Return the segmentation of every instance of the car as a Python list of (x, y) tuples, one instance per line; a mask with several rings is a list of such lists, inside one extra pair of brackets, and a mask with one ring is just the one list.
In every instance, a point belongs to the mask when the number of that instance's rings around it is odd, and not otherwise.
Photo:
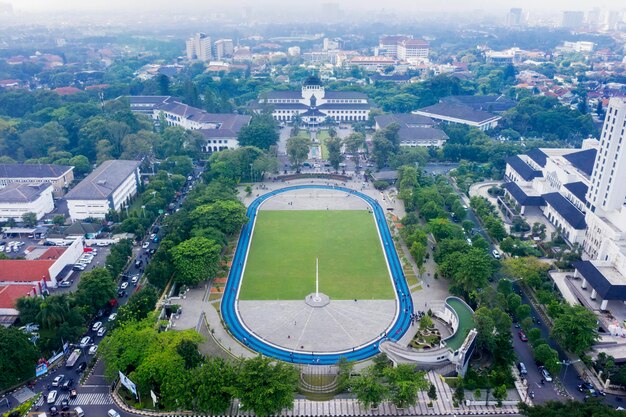
[(58, 407), (54, 406), (51, 406), (49, 410), (49, 414), (52, 416), (58, 415), (59, 414)]
[(100, 241), (96, 243), (96, 245), (101, 247), (105, 247), (109, 245), (109, 242), (104, 242)]
[(149, 247), (150, 243), (151, 242), (147, 241), (142, 244), (142, 248), (145, 249)]
[(76, 372), (79, 373), (83, 372), (86, 368), (87, 367), (87, 363), (85, 362), (81, 362), (76, 369)]
[(88, 353), (89, 355), (93, 355), (97, 352), (98, 348), (98, 345), (94, 345), (89, 348)]
[(69, 400), (67, 399), (63, 399), (61, 402), (61, 408), (64, 412), (65, 411), (69, 410)]
[[(159, 239), (158, 236), (155, 236), (152, 240), (152, 242), (157, 243), (158, 243)], [(177, 211), (179, 210), (178, 208)]]
[(120, 284), (120, 289), (123, 290), (125, 290), (128, 286), (128, 282), (122, 282), (121, 286)]
[(65, 377), (62, 373), (61, 375), (56, 376), (53, 380), (52, 385), (53, 387), (57, 387), (60, 386), (63, 381)]
[(472, 246), (472, 240), (469, 238), (467, 238), (466, 241), (468, 244), (468, 245)]
[(527, 342), (528, 340), (528, 339), (525, 333), (521, 330), (518, 333), (519, 339), (523, 342)]
[(120, 417), (120, 415), (117, 411), (113, 409), (109, 409), (107, 413), (108, 417)]
[(589, 390), (594, 389), (594, 385), (588, 382), (583, 382), (583, 383), (578, 385), (578, 390), (579, 392), (583, 392)]
[(501, 256), (497, 250), (495, 248), (492, 252), (492, 254), (494, 258), (499, 260), (501, 257)]
[(56, 401), (58, 393), (57, 390), (51, 390), (48, 394), (47, 399), (47, 403), (50, 404), (54, 404)]
[(98, 337), (102, 337), (106, 333), (107, 329), (106, 327), (102, 327), (98, 330), (97, 335)]
[(59, 287), (65, 287), (63, 288), (71, 287), (73, 281), (63, 281), (59, 283)]
[(131, 279), (131, 283), (134, 284), (138, 283), (139, 277), (138, 275), (134, 275)]
[(73, 270), (78, 271), (83, 271), (86, 267), (86, 265), (85, 264), (77, 263), (72, 268)]
[(155, 239), (153, 238), (157, 237), (157, 234), (156, 233), (152, 233), (150, 236), (150, 240)]
[(521, 327), (521, 325), (517, 322), (515, 322), (514, 325), (515, 328), (520, 329)]
[(61, 386), (61, 389), (67, 391), (73, 386), (74, 380), (70, 378), (66, 380), (65, 380)]
[(149, 250), (149, 254), (152, 255), (156, 252), (156, 249), (154, 248), (152, 248)]
[(540, 369), (542, 377), (547, 382), (552, 382), (553, 380), (551, 374), (544, 368), (546, 367), (541, 367)]
[(76, 415), (76, 417), (84, 417), (85, 415), (85, 414), (83, 410), (80, 406), (78, 406), (74, 408), (74, 411)]
[(120, 289), (117, 294), (118, 296), (118, 298), (122, 298), (126, 296), (126, 294), (127, 294), (125, 290)]
[(138, 268), (142, 266), (142, 261), (140, 259), (136, 259), (134, 264), (136, 268)]
[(97, 331), (101, 328), (103, 323), (101, 321), (97, 321), (99, 322), (94, 323), (92, 327), (92, 331)]
[(110, 321), (114, 321), (116, 319), (117, 315), (117, 313), (113, 313), (109, 316), (108, 320)]
[(85, 348), (91, 341), (91, 338), (88, 336), (86, 336), (82, 338), (80, 342), (80, 346), (81, 348)]

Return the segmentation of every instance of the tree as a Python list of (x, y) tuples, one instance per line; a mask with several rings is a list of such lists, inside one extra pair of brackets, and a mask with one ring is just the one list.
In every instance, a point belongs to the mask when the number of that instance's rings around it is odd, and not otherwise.
[(25, 324), (34, 323), (38, 314), (40, 310), (43, 299), (39, 297), (33, 297), (29, 296), (19, 298), (16, 303), (16, 308), (20, 314), (20, 322)]
[(198, 228), (214, 227), (221, 231), (227, 235), (231, 235), (240, 230), (243, 225), (247, 220), (245, 212), (245, 207), (241, 202), (235, 201), (218, 201), (212, 204), (199, 206), (190, 213), (190, 218)]
[(203, 363), (203, 356), (199, 353), (198, 349), (198, 345), (194, 341), (188, 340), (182, 340), (176, 347), (176, 352), (182, 357), (185, 364), (185, 369), (189, 370), (194, 368)]
[(217, 357), (208, 357), (203, 365), (194, 369), (192, 378), (193, 384), (190, 388), (193, 390), (195, 398), (194, 410), (215, 415), (224, 415), (231, 403), (237, 378), (236, 368), (229, 362)]
[(437, 394), (437, 390), (434, 384), (431, 383), (428, 390), (428, 396), (431, 401), (436, 401), (438, 397)]
[(507, 396), (507, 390), (506, 385), (503, 384), (498, 386), (494, 388), (493, 393), (492, 393), (497, 402), (497, 406), (500, 407), (502, 406), (502, 402)]
[(238, 141), (240, 146), (254, 146), (266, 150), (277, 143), (279, 138), (275, 122), (270, 115), (260, 115), (258, 116), (254, 116), (250, 124), (241, 128), (238, 134)]
[(344, 144), (348, 153), (352, 155), (354, 160), (355, 164), (359, 165), (359, 151), (365, 144), (365, 135), (357, 132), (353, 132), (344, 139)]
[(218, 270), (221, 250), (221, 246), (214, 241), (203, 237), (192, 237), (171, 249), (171, 255), (175, 270), (175, 281), (185, 285), (194, 286), (205, 280), (214, 276)]
[(417, 404), (417, 392), (428, 388), (429, 383), (425, 376), (425, 372), (420, 372), (416, 371), (414, 366), (406, 364), (401, 364), (394, 367), (388, 367), (384, 369), (383, 373), (389, 388), (390, 399), (398, 408), (405, 408)]
[(580, 305), (574, 306), (566, 306), (562, 314), (555, 319), (552, 330), (552, 334), (556, 341), (565, 349), (578, 355), (581, 355), (592, 347), (599, 338), (597, 330), (597, 319), (595, 313)]
[(7, 328), (0, 325), (0, 370), (0, 390), (6, 390), (35, 377), (35, 368), (39, 355), (39, 351), (31, 342), (28, 335), (15, 328)]
[(530, 317), (531, 311), (531, 307), (527, 304), (521, 304), (516, 308), (515, 313), (516, 318), (520, 321)]
[(22, 215), (22, 221), (26, 227), (34, 227), (37, 223), (37, 217), (36, 213), (31, 212), (27, 212)]
[(75, 295), (75, 299), (78, 306), (86, 307), (89, 313), (93, 313), (106, 305), (106, 303), (115, 298), (117, 286), (115, 281), (109, 272), (104, 268), (100, 267), (88, 272), (84, 272), (81, 276)]
[(343, 156), (341, 153), (341, 149), (342, 143), (341, 139), (336, 136), (330, 138), (326, 141), (326, 145), (328, 152), (328, 159), (331, 165), (336, 172), (339, 168), (339, 164), (343, 161)]
[(508, 295), (507, 300), (508, 311), (512, 313), (515, 313), (518, 307), (521, 305), (522, 301), (521, 297), (518, 294), (512, 293)]
[(155, 288), (150, 285), (146, 285), (139, 291), (133, 293), (130, 297), (127, 303), (122, 306), (118, 309), (118, 315), (116, 320), (112, 323), (115, 327), (129, 321), (139, 321), (147, 317), (150, 312), (154, 310), (159, 295)]
[(60, 215), (55, 215), (52, 220), (52, 223), (58, 226), (63, 226), (65, 223), (65, 219), (64, 215), (58, 214)]
[(287, 140), (287, 153), (289, 157), (291, 163), (294, 168), (299, 171), (301, 165), (308, 157), (309, 152), (309, 148), (311, 143), (309, 138), (297, 137), (292, 137)]
[(241, 363), (237, 377), (237, 384), (235, 390), (235, 396), (241, 400), (243, 411), (252, 411), (260, 417), (276, 414), (284, 408), (290, 408), (294, 401), (298, 378), (298, 371), (292, 365), (281, 362), (273, 362), (268, 358), (258, 356)]
[(352, 378), (350, 385), (351, 387), (351, 391), (355, 394), (358, 401), (366, 408), (375, 407), (385, 399), (388, 393), (388, 388), (371, 372), (366, 372), (365, 374)]
[(553, 374), (557, 374), (560, 370), (560, 363), (557, 351), (553, 349), (546, 343), (537, 346), (533, 349), (536, 362), (545, 366), (548, 371)]
[(528, 417), (560, 417), (564, 416), (573, 417), (620, 417), (624, 415), (623, 411), (616, 411), (613, 405), (604, 404), (597, 400), (592, 399), (582, 402), (569, 400), (564, 402), (560, 401), (548, 401), (548, 402), (531, 406), (525, 403), (520, 403), (519, 408), (521, 414)]
[(487, 285), (489, 279), (494, 271), (492, 261), (487, 253), (477, 248), (472, 248), (466, 253), (459, 256), (456, 271), (453, 276), (454, 285), (458, 287), (468, 295), (473, 291), (480, 289)]

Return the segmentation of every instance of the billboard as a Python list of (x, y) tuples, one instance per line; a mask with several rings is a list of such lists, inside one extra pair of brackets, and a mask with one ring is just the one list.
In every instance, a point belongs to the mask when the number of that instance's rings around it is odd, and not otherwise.
[(48, 363), (44, 361), (38, 364), (37, 365), (35, 371), (35, 376), (38, 377), (47, 373), (48, 371)]
[(138, 397), (137, 392), (136, 385), (127, 377), (120, 371), (119, 370), (119, 375), (121, 383), (124, 386), (135, 395), (136, 399)]

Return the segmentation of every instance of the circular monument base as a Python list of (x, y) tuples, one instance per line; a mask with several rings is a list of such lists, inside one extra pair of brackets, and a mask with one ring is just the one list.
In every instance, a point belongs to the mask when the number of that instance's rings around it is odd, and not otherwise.
[(323, 307), (329, 304), (330, 302), (330, 298), (326, 295), (322, 293), (318, 293), (318, 294), (313, 293), (308, 295), (305, 299), (306, 304), (310, 306), (311, 307), (318, 308)]

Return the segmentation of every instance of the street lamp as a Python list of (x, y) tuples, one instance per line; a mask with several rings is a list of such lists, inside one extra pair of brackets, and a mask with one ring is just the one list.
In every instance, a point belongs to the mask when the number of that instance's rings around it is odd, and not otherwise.
[(565, 380), (565, 377), (567, 372), (568, 366), (581, 361), (582, 360), (578, 359), (573, 361), (569, 360), (565, 360), (559, 361), (556, 362), (562, 365), (565, 365), (565, 370), (563, 374), (563, 380)]

